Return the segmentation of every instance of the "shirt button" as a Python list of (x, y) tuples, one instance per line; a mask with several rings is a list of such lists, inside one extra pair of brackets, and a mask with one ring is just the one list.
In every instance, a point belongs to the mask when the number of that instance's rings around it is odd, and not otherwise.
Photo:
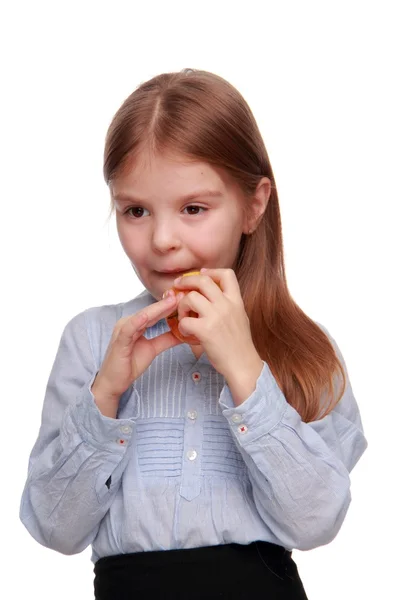
[(201, 374), (198, 372), (194, 372), (192, 375), (192, 379), (195, 383), (199, 382), (201, 378)]
[(189, 450), (187, 453), (187, 458), (192, 461), (196, 459), (197, 455), (197, 452), (194, 450)]
[(197, 411), (193, 410), (189, 411), (188, 410), (187, 416), (189, 419), (194, 420), (197, 418)]
[(131, 426), (127, 425), (125, 425), (120, 428), (120, 429), (122, 433), (127, 434), (132, 432), (132, 430)]
[(232, 417), (232, 421), (235, 423), (240, 423), (242, 420), (242, 418), (240, 414), (234, 414)]

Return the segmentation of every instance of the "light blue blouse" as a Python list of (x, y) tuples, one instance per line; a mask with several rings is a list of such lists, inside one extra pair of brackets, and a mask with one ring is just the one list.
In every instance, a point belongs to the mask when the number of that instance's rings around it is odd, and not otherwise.
[[(94, 401), (91, 386), (102, 362), (116, 321), (154, 302), (154, 298), (145, 291), (129, 303), (91, 308), (75, 316), (65, 327), (47, 385), (39, 434), (30, 456), (28, 475), (21, 502), (20, 518), (33, 537), (43, 545), (65, 554), (79, 553), (92, 543), (92, 562), (104, 556), (143, 551), (177, 549), (231, 543), (247, 544), (256, 540), (268, 541), (292, 549), (306, 550), (329, 543), (339, 531), (351, 500), (349, 474), (367, 446), (357, 405), (349, 382), (341, 402), (327, 417), (307, 424), (287, 402), (265, 362), (254, 392), (236, 408), (224, 379), (210, 364), (205, 353), (197, 360), (186, 343), (167, 350), (156, 358), (147, 370), (122, 396), (116, 420), (103, 416)], [(168, 330), (164, 319), (145, 332), (150, 339)], [(330, 337), (343, 364), (343, 358), (335, 342)]]

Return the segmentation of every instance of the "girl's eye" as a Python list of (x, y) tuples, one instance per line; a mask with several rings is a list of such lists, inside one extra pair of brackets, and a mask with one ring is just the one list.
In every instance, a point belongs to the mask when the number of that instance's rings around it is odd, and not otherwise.
[[(145, 210), (147, 210), (142, 207), (130, 207), (130, 208), (126, 210), (125, 214), (129, 214), (129, 215), (134, 217), (135, 218), (139, 218), (144, 215), (142, 214), (137, 214)], [(133, 211), (132, 213), (129, 211)]]
[[(206, 208), (195, 205), (191, 205), (187, 207), (185, 207), (185, 211), (187, 209), (193, 209), (198, 210), (198, 209), (202, 211), (206, 211), (207, 210)], [(198, 212), (189, 212), (189, 214), (194, 215), (201, 214)]]
[[(131, 207), (126, 210), (125, 214), (128, 214), (136, 219), (138, 219), (143, 216), (143, 211), (147, 210), (142, 207), (138, 206), (139, 207)], [(199, 214), (201, 214), (201, 213), (197, 211), (205, 211), (208, 209), (206, 208), (195, 205), (186, 206), (184, 210), (190, 210), (189, 215), (195, 216)], [(193, 208), (195, 212), (191, 212), (193, 211)]]

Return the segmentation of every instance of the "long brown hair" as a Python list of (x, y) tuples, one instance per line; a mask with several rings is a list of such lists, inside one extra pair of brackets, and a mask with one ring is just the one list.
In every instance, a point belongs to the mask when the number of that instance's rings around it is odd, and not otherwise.
[[(191, 159), (200, 160), (224, 169), (240, 187), (244, 195), (245, 207), (249, 207), (257, 185), (263, 177), (270, 178), (272, 189), (267, 207), (254, 233), (242, 236), (235, 270), (250, 323), (254, 344), (261, 358), (266, 361), (286, 399), (299, 413), (305, 423), (321, 418), (333, 409), (344, 393), (346, 382), (345, 371), (327, 334), (310, 318), (304, 313), (291, 296), (286, 282), (280, 212), (274, 176), (263, 140), (251, 110), (241, 94), (223, 78), (205, 71), (186, 69), (180, 72), (161, 74), (140, 85), (124, 102), (115, 115), (107, 132), (104, 155), (104, 176), (108, 185), (125, 167), (133, 164), (142, 151), (153, 152), (174, 151)], [(341, 379), (342, 384), (339, 392), (337, 384)]]

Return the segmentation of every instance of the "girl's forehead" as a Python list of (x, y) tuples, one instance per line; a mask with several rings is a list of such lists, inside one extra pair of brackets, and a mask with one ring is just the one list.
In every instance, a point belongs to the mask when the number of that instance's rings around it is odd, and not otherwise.
[(171, 190), (171, 193), (189, 194), (198, 188), (206, 187), (221, 192), (225, 192), (230, 183), (222, 170), (205, 162), (184, 159), (180, 160), (162, 157), (155, 157), (149, 162), (139, 162), (134, 161), (110, 183), (110, 189), (113, 195), (130, 192), (143, 198), (148, 192), (163, 190), (164, 194)]
[(210, 164), (204, 161), (182, 155), (164, 154), (153, 154), (145, 153), (139, 155), (134, 159), (127, 163), (121, 175), (133, 179), (140, 179), (146, 177), (151, 177), (159, 173), (174, 175), (179, 174), (183, 177), (185, 174), (192, 175), (201, 172), (208, 175), (216, 175), (219, 171)]

